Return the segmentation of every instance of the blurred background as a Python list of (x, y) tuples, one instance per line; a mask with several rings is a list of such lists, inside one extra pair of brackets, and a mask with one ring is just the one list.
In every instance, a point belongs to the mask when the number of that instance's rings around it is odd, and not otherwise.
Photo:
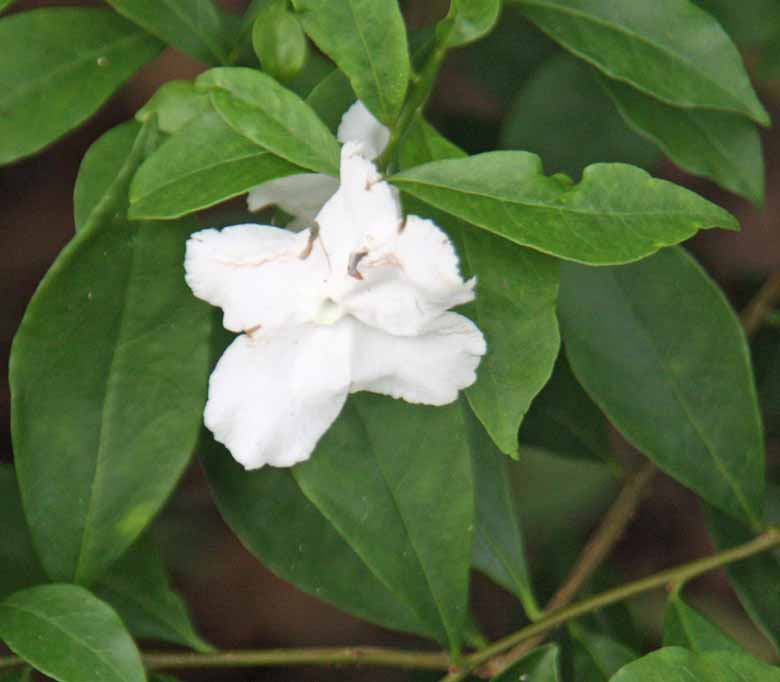
[[(583, 166), (595, 161), (623, 161), (643, 166), (656, 175), (684, 185), (734, 212), (743, 226), (740, 233), (706, 229), (687, 245), (727, 293), (737, 310), (744, 306), (771, 272), (780, 270), (780, 130), (763, 131), (767, 187), (765, 205), (759, 208), (675, 167), (653, 146), (627, 127), (587, 66), (577, 62), (507, 6), (494, 33), (475, 45), (453, 52), (445, 64), (430, 106), (429, 118), (444, 133), (471, 153), (498, 148), (524, 149), (542, 155), (547, 173), (562, 171), (578, 179)], [(277, 579), (243, 548), (218, 516), (196, 460), (156, 525), (176, 584), (186, 597), (202, 635), (222, 648), (355, 644), (401, 645), (413, 641), (356, 620)], [(190, 79), (206, 67), (170, 48), (140, 72), (89, 123), (34, 158), (0, 169), (0, 346), (6, 363), (15, 331), (39, 280), (73, 234), (72, 192), (81, 157), (104, 131), (131, 117), (167, 79)], [(554, 591), (601, 514), (613, 499), (620, 484), (616, 468), (592, 459), (557, 457), (531, 445), (522, 449), (514, 480), (533, 568), (546, 567), (534, 575), (541, 602)], [(601, 587), (701, 556), (711, 550), (696, 500), (672, 480), (659, 476), (610, 564), (595, 582)], [(699, 2), (717, 14), (738, 43), (765, 106), (775, 118), (780, 112), (780, 12), (776, 24), (749, 22), (747, 7), (739, 16), (720, 0)], [(753, 340), (754, 360), (768, 435), (770, 481), (777, 481), (780, 444), (780, 324), (777, 316)], [(687, 593), (693, 603), (714, 617), (751, 652), (771, 661), (774, 655), (768, 642), (751, 626), (722, 574), (712, 573), (692, 584)], [(184, 680), (410, 680), (409, 673), (374, 670), (268, 669), (181, 674)], [(473, 609), (488, 638), (499, 636), (523, 624), (519, 604), (484, 578), (474, 576)], [(640, 651), (658, 645), (664, 595), (652, 594), (610, 615)], [(402, 3), (411, 27), (424, 27), (440, 16), (447, 3), (419, 0)], [(7, 379), (4, 372), (0, 388), (0, 460), (12, 461)], [(242, 199), (204, 214), (203, 226), (230, 225), (245, 209)], [(610, 430), (606, 444), (629, 462), (637, 455)], [(21, 0), (12, 11), (19, 12), (42, 6), (102, 3)], [(219, 2), (226, 11), (241, 13), (247, 0)], [(530, 429), (525, 442), (535, 442)]]

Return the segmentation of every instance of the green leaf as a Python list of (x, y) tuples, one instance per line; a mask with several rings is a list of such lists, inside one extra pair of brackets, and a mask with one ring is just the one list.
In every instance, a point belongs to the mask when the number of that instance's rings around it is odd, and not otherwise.
[(152, 116), (157, 115), (157, 124), (161, 132), (172, 134), (177, 132), (197, 117), (211, 110), (208, 93), (199, 92), (191, 81), (172, 80), (163, 84), (143, 107), (136, 112), (135, 119), (142, 123), (147, 122)]
[(329, 56), (348, 77), (357, 96), (379, 120), (388, 125), (394, 124), (404, 102), (410, 74), (410, 66), (404, 21), (396, 0), (292, 0), (307, 33), (322, 51)]
[(522, 451), (525, 444), (567, 457), (581, 457), (597, 461), (612, 462), (607, 434), (606, 421), (603, 415), (574, 377), (565, 355), (561, 352), (550, 380), (535, 399), (523, 421), (519, 436)]
[(455, 24), (448, 37), (448, 46), (453, 47), (458, 47), (478, 40), (491, 31), (497, 22), (501, 9), (501, 0), (454, 0), (455, 12)]
[(780, 669), (772, 667), (747, 655), (728, 651), (717, 651), (697, 653), (678, 647), (666, 647), (649, 654), (629, 664), (612, 677), (610, 682), (693, 682), (733, 682), (737, 680), (748, 682), (780, 682)]
[[(15, 460), (27, 518), (35, 544), (47, 573), (55, 580), (92, 582), (131, 545), (167, 498), (187, 464), (198, 435), (208, 373), (208, 341), (211, 319), (208, 307), (194, 298), (184, 282), (182, 263), (185, 240), (195, 227), (189, 223), (166, 225), (128, 222), (125, 218), (127, 181), (150, 144), (150, 129), (145, 126), (127, 158), (123, 144), (98, 148), (107, 157), (99, 164), (94, 157), (83, 174), (113, 166), (120, 181), (58, 257), (36, 291), (14, 341), (11, 354), (12, 426)], [(90, 180), (85, 175), (79, 182), (86, 188)], [(82, 196), (96, 196), (85, 189)]]
[[(362, 393), (352, 397), (336, 424), (330, 429), (310, 460), (292, 469), (301, 490), (333, 525), (388, 589), (417, 612), (421, 621), (454, 650), (459, 649), (467, 611), (469, 566), (471, 562), (474, 513), (473, 483), (469, 448), (464, 438), (465, 424), (461, 406), (429, 407)], [(359, 495), (343, 495), (344, 488), (361, 492)]]
[(626, 85), (606, 79), (601, 80), (628, 125), (641, 135), (654, 142), (680, 167), (694, 174), (710, 178), (723, 187), (749, 199), (759, 205), (763, 202), (764, 188), (764, 170), (760, 137), (754, 124), (740, 116), (724, 112), (680, 109), (662, 103)]
[[(745, 610), (753, 622), (772, 644), (776, 651), (780, 651), (780, 592), (777, 588), (780, 577), (780, 557), (775, 553), (764, 553), (740, 561), (726, 567), (727, 576)], [(716, 549), (720, 551), (751, 540), (755, 535), (750, 529), (711, 507), (706, 515), (708, 528)]]
[(138, 158), (130, 158), (135, 152), (136, 156), (144, 154), (144, 149), (139, 148), (134, 151), (142, 126), (134, 121), (128, 121), (110, 130), (98, 139), (88, 150), (82, 160), (74, 189), (74, 221), (76, 232), (88, 223), (100, 220), (108, 205), (120, 200), (119, 195), (126, 191), (127, 183), (137, 166)]
[(252, 41), (254, 50), (265, 72), (280, 80), (291, 80), (302, 70), (308, 56), (308, 42), (302, 26), (297, 16), (288, 9), (286, 0), (275, 2), (270, 4), (257, 14), (252, 31)]
[(664, 621), (663, 638), (663, 646), (679, 646), (698, 652), (713, 650), (732, 651), (740, 653), (745, 653), (743, 648), (731, 637), (684, 601), (677, 589), (668, 600)]
[(535, 618), (539, 613), (525, 554), (525, 546), (508, 474), (508, 462), (502, 457), (480, 423), (472, 413), (467, 415), (469, 439), (472, 455), (476, 508), (473, 566), (520, 599), (527, 614)]
[(754, 46), (771, 39), (780, 24), (780, 5), (774, 0), (750, 0), (749, 5), (741, 6), (731, 0), (694, 0), (698, 5), (715, 17), (731, 36), (739, 46), (746, 45)]
[(15, 1), (16, 0), (0, 0), (0, 12), (1, 12), (9, 8)]
[(0, 603), (0, 637), (11, 650), (44, 674), (61, 682), (83, 682), (87, 680), (98, 682), (145, 682), (146, 678), (139, 652), (116, 613), (107, 605), (80, 586), (60, 584), (40, 586), (17, 592)]
[(424, 625), (411, 607), (398, 599), (373, 573), (332, 524), (303, 493), (290, 469), (265, 468), (248, 473), (233, 460), (229, 452), (208, 436), (200, 450), (209, 482), (221, 514), (248, 549), (260, 559), (267, 568), (304, 591), (359, 617), (389, 628), (431, 636), (436, 634)]
[(228, 62), (231, 38), (222, 16), (212, 0), (106, 0), (114, 9), (149, 33), (206, 63), (213, 64), (223, 64)]
[(0, 673), (0, 682), (33, 682), (33, 669), (25, 666), (23, 667), (16, 668), (4, 673)]
[(567, 54), (560, 54), (544, 63), (519, 90), (503, 123), (500, 135), (500, 148), (528, 151), (540, 155), (548, 171), (563, 172), (572, 177), (579, 177), (584, 167), (595, 162), (623, 162), (648, 168), (661, 156), (654, 146), (639, 136), (624, 123), (614, 104), (600, 86), (594, 69)]
[(331, 131), (336, 133), (342, 118), (347, 109), (357, 100), (350, 83), (344, 74), (338, 70), (334, 70), (316, 85), (308, 95), (306, 100)]
[(231, 127), (256, 144), (293, 164), (315, 171), (337, 175), (339, 156), (339, 146), (335, 138), (310, 107), (300, 98), (267, 75), (248, 68), (220, 68), (210, 70), (198, 77), (196, 84), (199, 89), (210, 91), (213, 107)]
[(666, 181), (652, 178), (641, 169), (621, 164), (594, 164), (585, 169), (581, 183), (575, 185), (565, 176), (543, 176), (540, 158), (525, 152), (498, 151), (465, 158), (432, 162), (395, 175), (390, 180), (403, 191), (454, 216), (522, 245), (565, 259), (595, 265), (617, 264), (638, 260), (665, 246), (677, 243), (693, 235), (699, 229), (717, 226), (737, 228), (738, 224), (729, 213), (691, 192)]
[(548, 644), (537, 648), (528, 653), (497, 676), (493, 678), (493, 682), (560, 682), (560, 675), (559, 648), (553, 644)]
[(162, 45), (111, 11), (85, 8), (48, 8), (19, 13), (0, 19), (0, 104), (0, 165), (9, 163), (39, 151), (87, 119), (136, 71), (160, 52)]
[(621, 433), (666, 472), (727, 513), (756, 525), (761, 517), (764, 485), (764, 457), (762, 429), (744, 331), (723, 293), (692, 258), (680, 248), (665, 250), (646, 260), (623, 267), (595, 269), (566, 264), (563, 268), (559, 312), (566, 352), (577, 378)]
[(211, 111), (194, 120), (160, 146), (142, 165), (134, 177), (130, 191), (130, 217), (134, 219), (172, 219), (194, 212), (247, 192), (261, 182), (304, 171), (252, 142), (229, 127), (218, 114)]
[(571, 639), (571, 662), (574, 674), (574, 679), (590, 682), (607, 682), (615, 672), (638, 657), (636, 653), (624, 645), (604, 635), (590, 631), (573, 623), (569, 628)]
[(652, 3), (634, 2), (616, 3), (612, 0), (517, 0), (526, 15), (553, 39), (612, 78), (625, 82), (658, 99), (680, 107), (713, 109), (743, 114), (763, 125), (769, 125), (769, 116), (755, 95), (736, 47), (715, 19), (687, 0), (658, 0)]
[[(559, 348), (560, 340), (555, 312), (559, 278), (557, 261), (545, 256), (514, 245), (426, 205), (407, 201), (406, 209), (432, 219), (449, 233), (455, 242), (462, 257), (461, 266), (465, 276), (478, 278), (476, 300), (462, 311), (475, 321), (486, 337), (489, 351), (481, 363), (478, 382), (465, 391), (475, 412), (501, 450), (517, 457), (519, 425), (531, 402), (549, 379)], [(402, 168), (446, 158), (461, 157), (465, 154), (420, 118), (410, 130), (400, 153)]]
[(45, 582), (47, 579), (33, 548), (22, 507), (15, 472), (9, 465), (0, 464), (0, 519), (2, 520), (3, 540), (0, 544), (0, 599), (20, 589)]
[(189, 647), (201, 653), (206, 653), (215, 650), (197, 634), (190, 619), (185, 602), (180, 595), (171, 589), (159, 549), (149, 536), (144, 536), (109, 571), (95, 588), (95, 594), (116, 609), (130, 632), (137, 638), (160, 640)]

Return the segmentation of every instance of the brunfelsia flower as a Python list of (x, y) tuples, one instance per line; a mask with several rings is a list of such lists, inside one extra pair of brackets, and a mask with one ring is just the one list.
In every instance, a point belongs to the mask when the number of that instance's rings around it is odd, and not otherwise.
[(482, 333), (469, 319), (448, 309), (474, 299), (474, 279), (465, 282), (459, 273), (458, 258), (448, 237), (433, 222), (414, 215), (403, 218), (397, 191), (380, 177), (361, 144), (349, 142), (342, 147), (339, 188), (316, 216), (316, 228), (296, 232), (263, 225), (238, 225), (221, 230), (209, 229), (194, 233), (187, 244), (186, 280), (196, 296), (222, 308), (225, 329), (243, 333), (227, 348), (211, 376), (204, 423), (247, 470), (265, 465), (290, 466), (309, 458), (318, 441), (339, 414), (349, 393), (368, 390), (415, 403), (442, 405), (455, 401), (459, 391), (476, 381), (475, 370), (487, 348)]

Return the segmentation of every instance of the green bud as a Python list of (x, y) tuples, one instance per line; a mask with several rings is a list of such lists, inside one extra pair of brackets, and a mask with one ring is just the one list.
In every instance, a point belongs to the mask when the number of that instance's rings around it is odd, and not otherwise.
[(279, 80), (289, 80), (296, 76), (304, 66), (308, 52), (308, 42), (302, 26), (297, 16), (287, 8), (287, 2), (273, 2), (259, 13), (253, 24), (252, 41), (254, 49), (264, 71)]

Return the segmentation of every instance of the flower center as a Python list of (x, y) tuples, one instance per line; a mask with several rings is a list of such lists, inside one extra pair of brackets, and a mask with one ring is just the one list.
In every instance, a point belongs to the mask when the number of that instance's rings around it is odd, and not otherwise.
[(330, 325), (334, 324), (342, 318), (347, 313), (342, 306), (329, 298), (324, 301), (319, 310), (313, 319), (314, 323), (322, 325)]

